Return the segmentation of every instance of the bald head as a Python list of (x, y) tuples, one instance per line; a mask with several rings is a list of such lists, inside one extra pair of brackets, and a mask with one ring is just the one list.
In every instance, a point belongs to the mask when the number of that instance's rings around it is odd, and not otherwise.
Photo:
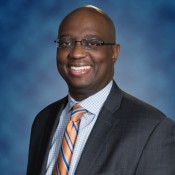
[[(66, 28), (66, 24), (67, 26), (73, 19), (73, 22), (77, 23), (79, 25), (75, 26), (78, 28), (83, 22), (84, 24), (88, 22), (88, 20), (89, 20), (93, 21), (94, 18), (94, 23), (94, 24), (99, 25), (99, 23), (101, 23), (102, 29), (106, 28), (106, 33), (109, 37), (109, 41), (110, 40), (115, 42), (115, 27), (112, 20), (111, 19), (107, 14), (100, 9), (94, 6), (88, 5), (76, 9), (68, 14), (62, 21), (60, 25), (58, 34), (60, 37), (60, 33)], [(77, 22), (78, 20), (78, 23)]]

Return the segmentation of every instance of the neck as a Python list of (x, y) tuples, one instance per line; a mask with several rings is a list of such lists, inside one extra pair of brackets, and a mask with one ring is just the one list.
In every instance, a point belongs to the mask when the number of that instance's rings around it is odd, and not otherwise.
[(88, 88), (84, 89), (86, 88), (81, 88), (75, 87), (77, 88), (70, 88), (69, 86), (69, 92), (72, 98), (76, 99), (75, 100), (80, 102), (81, 101), (95, 94), (107, 86), (107, 84), (104, 85), (104, 86), (96, 88), (95, 90), (95, 88), (91, 88), (87, 89)]
[(69, 92), (72, 98), (76, 100), (77, 101), (81, 101), (85, 99), (94, 94), (96, 93), (85, 93), (77, 92), (69, 90)]

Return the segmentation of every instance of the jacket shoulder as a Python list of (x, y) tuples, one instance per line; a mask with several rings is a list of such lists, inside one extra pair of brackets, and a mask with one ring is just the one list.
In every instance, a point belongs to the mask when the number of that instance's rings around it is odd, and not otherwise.
[(44, 123), (43, 124), (47, 122), (49, 119), (50, 118), (55, 117), (58, 112), (60, 108), (64, 108), (65, 104), (66, 106), (67, 101), (67, 97), (65, 97), (57, 101), (50, 104), (41, 110), (36, 116), (33, 122), (32, 128), (36, 127), (34, 126), (38, 124), (42, 125), (40, 124)]
[(161, 111), (153, 106), (135, 97), (125, 92), (123, 92), (123, 96), (121, 106), (124, 110), (125, 108), (125, 113), (126, 111), (128, 115), (129, 114), (137, 116), (144, 116), (142, 117), (146, 116), (146, 118), (162, 120), (166, 118), (167, 118), (165, 114)]

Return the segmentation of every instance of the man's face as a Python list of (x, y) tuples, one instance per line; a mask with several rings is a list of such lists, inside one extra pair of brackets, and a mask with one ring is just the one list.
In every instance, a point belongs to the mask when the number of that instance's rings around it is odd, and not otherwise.
[[(57, 63), (58, 69), (60, 73), (69, 86), (69, 90), (72, 96), (74, 96), (74, 93), (86, 94), (86, 98), (87, 97), (97, 92), (107, 85), (113, 77), (114, 71), (114, 64), (119, 51), (119, 46), (115, 45), (115, 46), (111, 45), (99, 46), (95, 49), (86, 49), (82, 47), (80, 42), (76, 42), (75, 47), (70, 49), (66, 48), (57, 48)], [(83, 40), (81, 39), (94, 38), (99, 39), (105, 42), (114, 42), (114, 39), (110, 36), (110, 32), (106, 22), (102, 17), (98, 15), (92, 16), (92, 14), (84, 13), (78, 13), (78, 12), (68, 17), (68, 19), (64, 21), (60, 28), (59, 33), (59, 38), (66, 39), (73, 39), (79, 41)]]

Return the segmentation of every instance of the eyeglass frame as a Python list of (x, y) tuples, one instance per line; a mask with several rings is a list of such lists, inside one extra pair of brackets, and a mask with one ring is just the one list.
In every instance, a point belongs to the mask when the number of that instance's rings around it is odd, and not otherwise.
[[(114, 45), (117, 43), (113, 42), (104, 42), (103, 40), (95, 38), (85, 38), (81, 40), (76, 40), (72, 38), (71, 38), (68, 40), (66, 41), (72, 41), (72, 46), (66, 47), (68, 46), (62, 47), (60, 47), (59, 44), (61, 40), (62, 40), (64, 39), (59, 39), (59, 38), (53, 41), (57, 44), (58, 44), (58, 48), (63, 49), (71, 49), (75, 47), (77, 42), (80, 42), (82, 48), (90, 50), (96, 49), (96, 47), (107, 45)], [(84, 42), (89, 40), (96, 40), (98, 41), (97, 45), (90, 47), (86, 46), (85, 43), (87, 42)]]

